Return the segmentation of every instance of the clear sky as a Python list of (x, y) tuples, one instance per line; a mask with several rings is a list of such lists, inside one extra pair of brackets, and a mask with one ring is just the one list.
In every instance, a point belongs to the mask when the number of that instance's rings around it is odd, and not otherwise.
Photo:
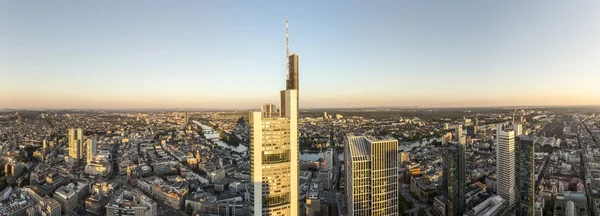
[(569, 1), (395, 1), (252, 1), (83, 1), (0, 1), (0, 108), (257, 108), (265, 102), (278, 103), (279, 90), (285, 88), (285, 18), (290, 20), (290, 48), (300, 56), (300, 87), (301, 107), (432, 106), (600, 105), (600, 0)]

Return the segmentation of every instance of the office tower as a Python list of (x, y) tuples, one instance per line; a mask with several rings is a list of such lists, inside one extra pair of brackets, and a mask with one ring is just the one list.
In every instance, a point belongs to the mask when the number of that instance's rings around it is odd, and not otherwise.
[(299, 174), (298, 176), (299, 166), (298, 144), (297, 137), (298, 129), (297, 127), (296, 90), (285, 90), (287, 104), (284, 116), (271, 117), (263, 116), (263, 113), (258, 111), (250, 112), (251, 138), (250, 137), (251, 173), (251, 181), (254, 182), (250, 199), (252, 205), (251, 212), (252, 215), (297, 215), (299, 212), (298, 202), (299, 204)]
[(496, 149), (497, 157), (496, 165), (497, 185), (497, 192), (502, 198), (506, 200), (508, 205), (509, 209), (513, 207), (515, 202), (515, 142), (514, 131), (504, 131), (502, 125), (498, 123), (497, 130), (497, 145)]
[(70, 128), (68, 131), (68, 156), (74, 160), (80, 160), (81, 158), (81, 150), (79, 149), (80, 145), (79, 142), (80, 142), (78, 138), (81, 131), (82, 130), (78, 129)]
[(448, 202), (446, 210), (446, 215), (451, 216), (461, 216), (465, 213), (466, 193), (466, 148), (464, 144), (454, 142), (447, 145), (443, 153), (443, 171), (442, 182), (444, 194), (447, 198)]
[(346, 160), (345, 165), (347, 208), (348, 206), (348, 215), (362, 216), (371, 215), (398, 215), (398, 177), (398, 141), (394, 139), (378, 140), (362, 136), (353, 136), (351, 135), (346, 137), (345, 153)]
[(522, 132), (522, 124), (515, 124), (514, 127), (514, 133), (515, 137), (523, 135)]
[(77, 131), (77, 140), (81, 140), (82, 142), (83, 138), (83, 132), (81, 128), (78, 128)]
[(299, 215), (299, 161), (297, 113), (297, 90), (291, 89), (285, 91), (285, 106), (280, 116), (264, 116), (262, 111), (250, 112), (250, 118), (251, 133), (250, 131), (251, 181), (255, 183), (252, 184), (250, 196), (251, 210), (252, 215)]
[(295, 54), (289, 55), (288, 31), (286, 19), (286, 49), (287, 71), (286, 90), (280, 91), (280, 115), (264, 115), (262, 111), (249, 112), (250, 128), (250, 155), (251, 181), (249, 201), (251, 205), (250, 215), (299, 215), (299, 204), (300, 200), (299, 193), (299, 157), (298, 134), (298, 58)]
[(400, 163), (403, 164), (404, 162), (408, 162), (410, 161), (409, 156), (409, 152), (401, 152)]
[(263, 116), (268, 117), (270, 118), (275, 112), (275, 106), (272, 104), (264, 104), (266, 105), (262, 105), (261, 111)]
[(517, 159), (518, 159), (516, 172), (518, 176), (517, 181), (517, 215), (526, 216), (533, 216), (535, 209), (535, 154), (535, 145), (532, 137), (528, 136), (519, 136), (517, 139)]
[(457, 142), (463, 134), (463, 130), (462, 125), (457, 125), (456, 130), (456, 136)]
[(97, 148), (97, 144), (95, 139), (88, 139), (87, 142), (87, 155), (86, 160), (87, 158), (87, 163), (91, 163), (93, 161), (96, 154)]
[(184, 112), (184, 118), (185, 124), (188, 124), (189, 123), (189, 119), (188, 112), (186, 109)]

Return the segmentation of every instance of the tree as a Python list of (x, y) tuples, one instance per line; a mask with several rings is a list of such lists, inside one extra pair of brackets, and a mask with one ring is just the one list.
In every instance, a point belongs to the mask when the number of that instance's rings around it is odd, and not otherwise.
[(185, 211), (190, 214), (192, 214), (194, 210), (194, 209), (190, 203), (189, 202), (186, 206)]

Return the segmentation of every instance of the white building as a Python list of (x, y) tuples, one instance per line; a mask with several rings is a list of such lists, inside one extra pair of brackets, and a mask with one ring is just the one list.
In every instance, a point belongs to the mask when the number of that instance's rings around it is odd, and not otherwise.
[(501, 196), (506, 201), (509, 208), (512, 208), (515, 202), (515, 140), (514, 131), (504, 131), (502, 125), (498, 123), (497, 130), (497, 145), (496, 149), (497, 157), (496, 165), (497, 171), (497, 194)]
[(333, 150), (329, 149), (324, 154), (324, 160), (323, 169), (327, 171), (331, 171), (333, 167), (333, 154), (334, 154)]
[(106, 215), (109, 216), (125, 215), (148, 216), (157, 216), (157, 203), (153, 200), (140, 192), (134, 191), (123, 191), (118, 197), (112, 198), (106, 206)]
[(349, 135), (346, 139), (345, 155), (347, 161), (345, 170), (346, 182), (346, 192), (348, 211), (349, 215), (363, 216), (364, 215), (399, 215), (398, 202), (398, 141), (394, 139), (378, 140), (362, 136), (355, 136)]

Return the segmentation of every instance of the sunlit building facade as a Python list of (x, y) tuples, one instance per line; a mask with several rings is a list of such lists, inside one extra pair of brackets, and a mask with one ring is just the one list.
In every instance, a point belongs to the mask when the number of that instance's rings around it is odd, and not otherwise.
[(363, 216), (377, 216), (398, 215), (398, 165), (398, 141), (394, 139), (376, 140), (368, 137), (351, 135), (346, 137), (345, 153), (346, 161), (345, 175), (346, 177), (346, 192), (348, 211), (348, 215)]
[(250, 188), (250, 193), (251, 215), (299, 215), (299, 164), (297, 100), (297, 90), (293, 89), (284, 90), (282, 101), (285, 101), (285, 105), (279, 114), (275, 114), (271, 112), (257, 111), (251, 112), (249, 117), (251, 129), (250, 136), (250, 150), (251, 160), (250, 162), (252, 186)]

